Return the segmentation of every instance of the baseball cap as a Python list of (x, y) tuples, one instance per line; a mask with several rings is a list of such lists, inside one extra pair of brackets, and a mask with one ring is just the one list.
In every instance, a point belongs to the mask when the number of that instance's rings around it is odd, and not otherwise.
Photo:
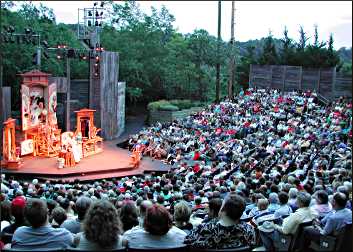
[(26, 204), (26, 199), (24, 197), (20, 196), (16, 197), (16, 198), (12, 200), (12, 207), (17, 207), (24, 208)]

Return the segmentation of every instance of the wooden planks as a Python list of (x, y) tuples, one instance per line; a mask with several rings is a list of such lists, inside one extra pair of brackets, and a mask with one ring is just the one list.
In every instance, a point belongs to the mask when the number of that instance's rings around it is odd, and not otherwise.
[(267, 87), (279, 89), (286, 92), (297, 90), (315, 90), (324, 97), (330, 100), (337, 98), (335, 97), (343, 96), (352, 97), (352, 77), (345, 77), (335, 72), (337, 68), (305, 69), (300, 66), (270, 65), (250, 65), (249, 84), (250, 87), (267, 88)]

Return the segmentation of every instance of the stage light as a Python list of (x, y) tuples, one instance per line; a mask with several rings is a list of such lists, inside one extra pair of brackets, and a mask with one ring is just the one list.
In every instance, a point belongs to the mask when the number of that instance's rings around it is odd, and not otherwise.
[(90, 11), (88, 11), (88, 16), (92, 16), (92, 12)]
[(103, 16), (103, 10), (100, 14), (100, 16)]
[(96, 17), (100, 16), (99, 15), (98, 11), (95, 12)]
[(67, 53), (67, 57), (70, 58), (75, 58), (75, 54), (76, 54), (74, 49), (70, 48)]
[(10, 34), (11, 33), (15, 32), (15, 28), (13, 26), (9, 26), (7, 30)]
[(94, 6), (97, 6), (98, 3), (96, 2), (95, 1)]
[(95, 20), (95, 26), (98, 26), (99, 25), (97, 20), (96, 22)]
[(42, 40), (42, 44), (45, 48), (49, 48), (48, 42), (45, 40), (43, 42)]
[(5, 43), (9, 43), (9, 37), (5, 35), (2, 37), (4, 37), (4, 41)]
[(97, 56), (95, 58), (98, 63), (100, 59), (100, 58), (101, 57)]
[(62, 58), (61, 55), (57, 55), (57, 57), (56, 55), (57, 59), (61, 59)]
[(88, 26), (91, 26), (92, 25), (90, 20), (88, 20)]
[(102, 7), (103, 9), (104, 5), (104, 1), (103, 3), (102, 1), (100, 7)]
[(100, 28), (102, 26), (102, 22), (100, 22), (99, 24)]
[(13, 43), (15, 43), (15, 37), (13, 36), (10, 37), (10, 42)]
[(30, 28), (25, 28), (25, 34), (29, 35), (30, 34), (32, 33), (32, 29)]

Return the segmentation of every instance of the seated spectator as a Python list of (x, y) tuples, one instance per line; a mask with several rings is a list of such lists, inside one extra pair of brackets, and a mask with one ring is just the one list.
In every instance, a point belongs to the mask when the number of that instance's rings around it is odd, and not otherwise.
[(210, 200), (209, 201), (207, 211), (207, 215), (205, 219), (204, 217), (203, 223), (206, 223), (212, 221), (218, 221), (218, 218), (219, 212), (222, 206), (222, 200), (219, 198), (214, 198)]
[(320, 218), (322, 218), (332, 211), (332, 208), (329, 202), (328, 196), (327, 192), (323, 190), (320, 190), (316, 192), (314, 197), (315, 199), (315, 203), (311, 208), (317, 215)]
[(78, 248), (84, 250), (93, 250), (97, 251), (111, 249), (118, 249), (123, 247), (122, 240), (120, 235), (121, 231), (121, 223), (116, 209), (113, 204), (108, 201), (104, 200), (98, 200), (92, 204), (87, 212), (83, 224), (83, 232), (78, 233)]
[(82, 224), (85, 216), (92, 202), (93, 201), (89, 198), (85, 196), (82, 196), (77, 199), (75, 206), (76, 206), (77, 217), (73, 219), (71, 219), (65, 220), (61, 226), (63, 228), (65, 228), (71, 232), (71, 233), (76, 234), (80, 232), (82, 232)]
[(124, 201), (122, 207), (118, 210), (118, 214), (121, 222), (122, 224), (122, 229), (123, 233), (133, 228), (134, 227), (139, 225), (137, 209), (134, 202), (132, 201)]
[(149, 200), (145, 200), (143, 201), (142, 201), (139, 207), (139, 215), (138, 217), (139, 225), (142, 229), (143, 227), (143, 225), (147, 209), (151, 207), (154, 204)]
[(11, 210), (11, 202), (7, 200), (1, 202), (1, 232), (4, 228), (9, 227), (12, 221)]
[(4, 233), (13, 234), (19, 226), (27, 226), (29, 225), (27, 221), (25, 219), (24, 212), (26, 204), (26, 201), (24, 197), (23, 196), (19, 196), (12, 200), (11, 205), (11, 213), (15, 220), (12, 224), (2, 230), (3, 232)]
[(303, 192), (299, 192), (297, 196), (297, 204), (299, 208), (296, 212), (292, 213), (286, 218), (283, 221), (281, 226), (271, 223), (273, 224), (274, 232), (265, 232), (260, 230), (260, 236), (263, 243), (266, 249), (272, 251), (274, 250), (273, 242), (275, 239), (279, 239), (278, 232), (286, 234), (295, 234), (299, 225), (300, 224), (306, 222), (311, 221), (316, 217), (312, 211), (309, 207), (311, 199), (310, 193)]
[(352, 223), (352, 211), (345, 207), (347, 203), (347, 197), (342, 193), (338, 192), (333, 195), (333, 204), (332, 204), (334, 211), (328, 214), (318, 223), (311, 228), (306, 228), (304, 235), (304, 240), (301, 248), (307, 248), (310, 244), (311, 241), (318, 243), (320, 242), (320, 235), (334, 235), (348, 223)]
[(124, 233), (123, 238), (127, 243), (128, 247), (145, 248), (152, 248), (156, 249), (161, 248), (169, 248), (181, 246), (187, 233), (172, 225), (172, 218), (167, 209), (159, 204), (154, 204), (152, 207), (148, 208), (145, 216), (144, 225), (144, 229), (140, 229), (134, 228)]
[(31, 199), (27, 201), (25, 209), (25, 217), (28, 221), (31, 226), (29, 227), (19, 227), (15, 232), (12, 239), (12, 243), (11, 247), (17, 249), (27, 249), (63, 248), (70, 247), (73, 243), (73, 236), (70, 232), (65, 229), (61, 228), (54, 228), (49, 225), (48, 220), (49, 219), (47, 206), (45, 201), (38, 199)]
[(182, 230), (188, 235), (193, 228), (193, 226), (190, 222), (190, 217), (192, 212), (191, 209), (188, 204), (184, 201), (181, 201), (175, 205), (174, 208), (174, 218), (175, 226)]
[(298, 191), (296, 188), (290, 188), (288, 193), (289, 197), (288, 203), (290, 207), (291, 207), (293, 212), (297, 210), (298, 209), (296, 197), (297, 197)]
[(273, 192), (274, 193), (270, 193), (269, 196), (268, 200), (269, 202), (268, 210), (271, 212), (275, 212), (276, 210), (280, 208), (279, 201), (278, 194)]
[(52, 227), (57, 228), (59, 228), (62, 223), (67, 219), (67, 214), (65, 210), (61, 207), (57, 207), (53, 209), (52, 214), (52, 221), (51, 223)]
[(276, 210), (274, 214), (274, 218), (277, 218), (290, 215), (292, 213), (292, 209), (291, 208), (288, 204), (288, 194), (284, 192), (280, 192), (278, 195), (279, 200), (280, 204), (280, 207)]
[(231, 194), (223, 202), (220, 212), (219, 221), (215, 222), (202, 223), (198, 227), (194, 228), (191, 232), (185, 239), (184, 243), (190, 245), (191, 247), (220, 249), (227, 248), (235, 248), (249, 245), (251, 246), (255, 244), (255, 232), (253, 227), (249, 224), (240, 222), (240, 218), (245, 210), (245, 202), (243, 198), (237, 195)]

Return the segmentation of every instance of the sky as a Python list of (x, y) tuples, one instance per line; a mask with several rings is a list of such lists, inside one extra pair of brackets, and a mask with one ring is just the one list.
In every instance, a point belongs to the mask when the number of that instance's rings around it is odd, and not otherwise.
[[(309, 37), (313, 37), (314, 25), (318, 24), (319, 38), (322, 41), (327, 41), (331, 32), (335, 40), (334, 46), (337, 50), (341, 47), (352, 47), (352, 1), (235, 1), (235, 40), (244, 42), (251, 39), (259, 39), (268, 35), (270, 30), (275, 38), (282, 38), (284, 27), (287, 26), (289, 36), (298, 42), (299, 35), (299, 28), (301, 24)], [(217, 36), (217, 27), (218, 1), (158, 1), (147, 0), (143, 1), (138, 1), (143, 12), (150, 14), (150, 7), (153, 6), (159, 10), (163, 4), (175, 18), (174, 26), (180, 33), (192, 33), (194, 29), (205, 29), (212, 35)], [(37, 6), (41, 2), (48, 7), (53, 8), (55, 14), (58, 22), (69, 23), (77, 23), (78, 19), (78, 8), (88, 8), (93, 7), (94, 1), (33, 1)], [(231, 1), (222, 1), (222, 11), (221, 36), (224, 41), (229, 41), (231, 36)]]

